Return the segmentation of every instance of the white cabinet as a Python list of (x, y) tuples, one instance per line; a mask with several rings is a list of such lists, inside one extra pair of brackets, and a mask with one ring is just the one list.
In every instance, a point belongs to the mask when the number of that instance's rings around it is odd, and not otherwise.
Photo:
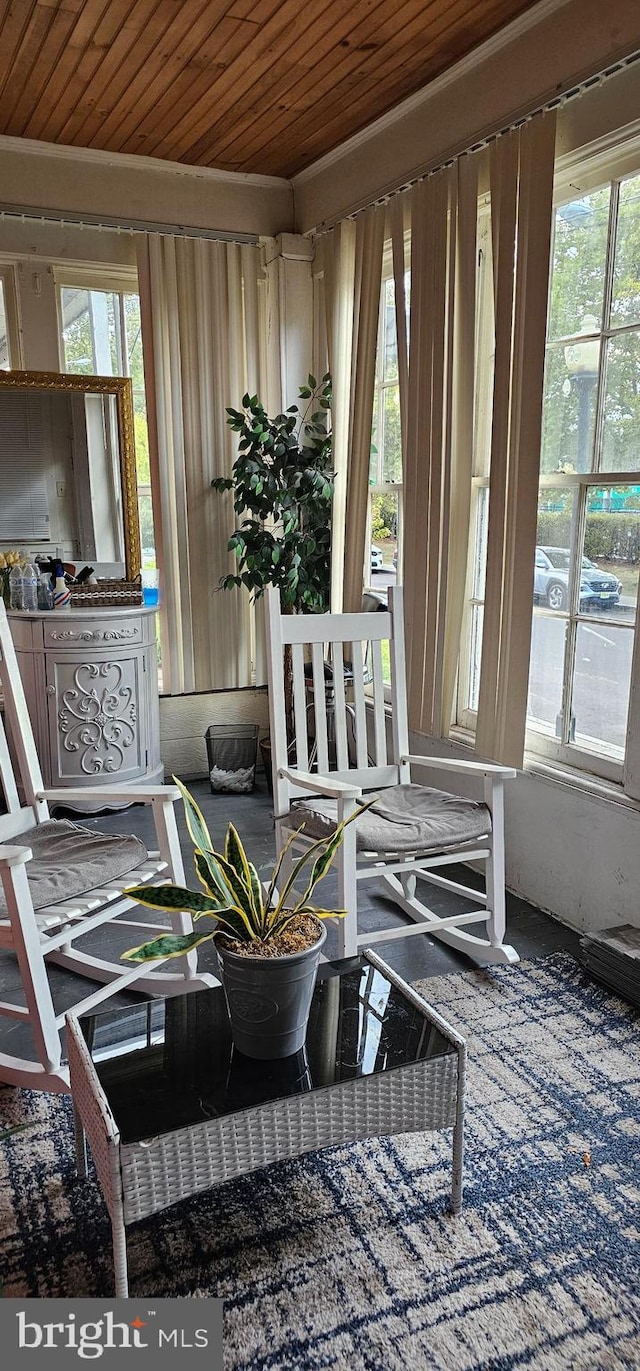
[[(135, 782), (154, 783), (163, 780), (164, 772), (159, 753), (159, 712), (154, 610), (138, 606), (114, 609), (32, 613), (9, 611), (9, 619), (33, 727), (45, 785), (55, 787)], [(72, 806), (79, 809), (96, 808), (96, 804)]]

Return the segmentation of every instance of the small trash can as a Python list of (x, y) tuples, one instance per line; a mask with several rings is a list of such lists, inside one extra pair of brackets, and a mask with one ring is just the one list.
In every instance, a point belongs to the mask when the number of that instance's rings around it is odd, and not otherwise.
[(211, 791), (215, 793), (249, 793), (254, 790), (259, 728), (258, 724), (235, 724), (231, 725), (212, 725), (208, 727), (205, 735)]

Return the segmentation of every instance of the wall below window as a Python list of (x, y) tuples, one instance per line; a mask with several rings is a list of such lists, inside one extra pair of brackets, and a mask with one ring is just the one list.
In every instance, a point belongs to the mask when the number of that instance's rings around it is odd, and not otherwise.
[(184, 780), (207, 776), (208, 772), (205, 738), (206, 730), (209, 725), (259, 724), (261, 737), (268, 733), (268, 696), (265, 688), (213, 692), (171, 697), (163, 696), (160, 700), (160, 750), (167, 780), (174, 774)]
[[(525, 770), (505, 786), (506, 877), (508, 890), (580, 931), (594, 931), (600, 927), (629, 922), (640, 926), (638, 891), (640, 887), (640, 805), (631, 806)], [(470, 750), (442, 741), (414, 734), (409, 741), (413, 752), (423, 755), (462, 756), (469, 760)], [(443, 788), (443, 772), (426, 771), (413, 779)], [(462, 794), (463, 786), (447, 775), (446, 787)], [(481, 799), (481, 784), (474, 793)]]

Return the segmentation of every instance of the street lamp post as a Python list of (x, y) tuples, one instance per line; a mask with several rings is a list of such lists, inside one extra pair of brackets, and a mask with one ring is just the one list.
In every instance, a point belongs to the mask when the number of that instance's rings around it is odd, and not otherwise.
[(598, 321), (593, 314), (584, 314), (577, 336), (578, 339), (584, 336), (585, 342), (577, 341), (564, 348), (565, 361), (569, 375), (568, 388), (573, 383), (576, 389), (578, 400), (577, 431), (577, 471), (589, 471), (591, 467), (590, 435), (591, 431), (591, 399), (598, 375), (600, 347), (598, 332)]

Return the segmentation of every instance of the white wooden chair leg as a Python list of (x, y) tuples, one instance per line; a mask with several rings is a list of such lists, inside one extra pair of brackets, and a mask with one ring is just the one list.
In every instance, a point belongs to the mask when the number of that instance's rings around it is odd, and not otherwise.
[(338, 934), (339, 956), (346, 958), (357, 956), (358, 949), (357, 894), (355, 825), (351, 825), (344, 830), (343, 841), (338, 853), (338, 895), (339, 907), (347, 911), (346, 915), (338, 921)]
[[(153, 812), (159, 852), (162, 859), (167, 862), (169, 869), (169, 878), (176, 884), (186, 886), (186, 882), (173, 801), (162, 798), (153, 801)], [(176, 971), (181, 971), (187, 981), (197, 976), (198, 962), (197, 950), (194, 950), (175, 962)], [(193, 925), (190, 916), (182, 911), (171, 914), (171, 925), (173, 933), (182, 934), (192, 931)]]
[(15, 951), (19, 966), (24, 994), (30, 1017), (29, 1021), (39, 1061), (47, 1072), (57, 1073), (61, 1062), (61, 1043), (39, 934), (24, 865), (9, 868), (8, 878), (3, 880)]
[(491, 947), (502, 947), (506, 929), (505, 875), (504, 816), (504, 787), (501, 781), (494, 779), (485, 783), (486, 800), (492, 811), (492, 832), (490, 844), (490, 853), (486, 860), (485, 871), (487, 906), (487, 931)]

